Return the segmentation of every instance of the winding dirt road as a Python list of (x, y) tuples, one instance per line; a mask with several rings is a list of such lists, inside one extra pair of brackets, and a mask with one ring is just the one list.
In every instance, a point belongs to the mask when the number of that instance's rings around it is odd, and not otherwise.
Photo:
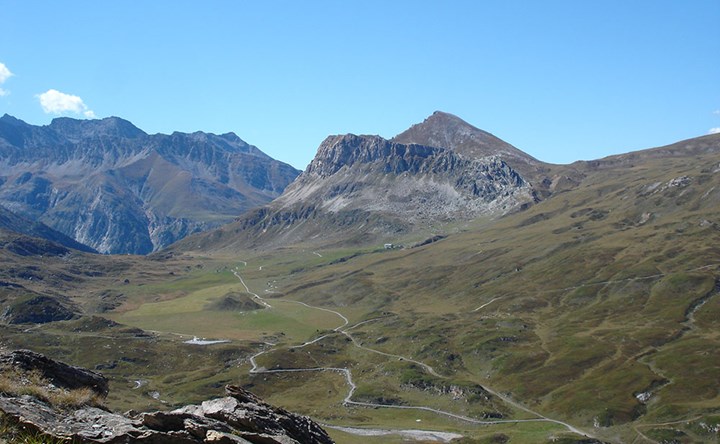
[[(537, 418), (508, 420), (485, 420), (473, 418), (425, 406), (413, 406), (380, 404), (368, 402), (353, 401), (352, 398), (357, 386), (354, 382), (350, 368), (328, 367), (300, 368), (292, 369), (267, 369), (258, 365), (256, 358), (264, 354), (280, 349), (273, 344), (267, 349), (259, 352), (249, 358), (252, 367), (248, 373), (253, 374), (294, 373), (305, 372), (335, 372), (343, 375), (349, 388), (348, 393), (343, 400), (344, 405), (351, 405), (364, 407), (424, 411), (478, 425), (485, 425), (534, 422), (549, 422), (563, 426), (569, 431), (590, 438), (594, 438), (594, 436), (565, 422), (546, 417), (524, 406), (504, 395), (483, 385), (485, 390), (513, 407), (535, 416)], [(366, 351), (384, 356), (403, 360), (417, 364), (430, 374), (438, 378), (447, 379), (448, 377), (440, 374), (429, 365), (408, 357), (384, 352), (363, 346), (349, 331), (367, 323), (383, 319), (383, 317), (366, 320), (348, 327), (349, 321), (346, 317), (337, 311), (321, 307), (316, 307), (300, 301), (284, 300), (285, 301), (299, 304), (309, 308), (320, 310), (334, 314), (342, 320), (342, 324), (329, 333), (299, 345), (287, 347), (295, 349), (302, 348), (320, 341), (335, 334), (342, 334), (349, 338), (354, 346)], [(247, 292), (268, 308), (273, 308), (262, 297), (251, 291), (239, 273), (238, 266), (232, 272), (240, 281)], [(248, 262), (240, 261), (246, 266)], [(493, 300), (484, 305), (490, 304)]]

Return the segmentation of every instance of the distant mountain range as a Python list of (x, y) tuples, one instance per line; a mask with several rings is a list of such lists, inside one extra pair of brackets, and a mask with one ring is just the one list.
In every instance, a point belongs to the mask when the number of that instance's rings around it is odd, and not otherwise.
[(130, 253), (145, 254), (164, 247), (190, 234), (227, 223), (251, 208), (265, 204), (280, 194), (300, 172), (289, 165), (273, 159), (232, 133), (217, 135), (199, 132), (148, 135), (128, 121), (115, 117), (96, 120), (55, 119), (48, 126), (34, 126), (5, 114), (0, 120), (0, 204), (18, 215), (44, 224), (102, 253)]

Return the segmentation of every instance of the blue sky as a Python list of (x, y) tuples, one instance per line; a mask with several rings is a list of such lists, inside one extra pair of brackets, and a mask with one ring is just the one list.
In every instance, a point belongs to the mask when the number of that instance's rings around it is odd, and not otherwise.
[(7, 113), (33, 124), (46, 124), (59, 114), (78, 118), (120, 116), (149, 133), (180, 131), (234, 132), (270, 155), (302, 169), (312, 158), (320, 142), (331, 133), (379, 134), (389, 138), (438, 110), (450, 112), (544, 161), (563, 163), (667, 144), (720, 129), (720, 0), (552, 1), (387, 1), (155, 1), (149, 2), (0, 0), (0, 114)]

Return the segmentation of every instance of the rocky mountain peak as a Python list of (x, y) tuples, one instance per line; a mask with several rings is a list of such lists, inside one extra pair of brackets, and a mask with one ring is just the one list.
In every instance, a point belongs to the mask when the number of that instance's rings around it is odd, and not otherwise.
[(234, 142), (241, 142), (245, 143), (238, 135), (233, 132), (229, 132), (227, 133), (221, 134), (218, 136), (226, 140)]
[(466, 157), (476, 157), (499, 156), (508, 161), (537, 164), (541, 163), (536, 159), (490, 133), (475, 127), (454, 115), (440, 111), (436, 111), (421, 123), (413, 125), (407, 130), (394, 137), (392, 141), (402, 143), (414, 143), (445, 148), (452, 150)]
[(478, 129), (453, 114), (437, 110), (435, 111), (420, 124), (413, 125), (413, 127), (422, 126), (434, 126), (442, 128), (450, 126), (462, 127), (462, 126), (477, 130)]
[(60, 117), (52, 120), (49, 126), (50, 128), (66, 137), (71, 138), (106, 137), (135, 138), (147, 136), (145, 132), (141, 130), (128, 121), (117, 117), (109, 117), (101, 119), (84, 120), (65, 117)]
[(1, 117), (0, 118), (0, 123), (1, 123), (9, 125), (18, 126), (27, 125), (25, 122), (10, 115), (6, 113)]
[(437, 111), (423, 121), (390, 140), (374, 135), (331, 135), (321, 143), (314, 158), (303, 173), (272, 203), (238, 219), (234, 226), (211, 239), (201, 241), (206, 245), (234, 245), (263, 244), (267, 246), (286, 245), (300, 240), (319, 239), (323, 242), (358, 243), (374, 242), (378, 239), (394, 239), (401, 233), (418, 232), (445, 222), (470, 220), (480, 216), (495, 217), (528, 207), (549, 193), (542, 188), (548, 166), (489, 133), (479, 129), (451, 114)]
[(286, 232), (307, 238), (315, 236), (320, 229), (328, 236), (335, 230), (346, 231), (348, 226), (355, 226), (370, 233), (369, 238), (386, 235), (395, 236), (399, 233), (441, 222), (472, 219), (480, 215), (498, 215), (506, 213), (534, 200), (531, 188), (521, 175), (498, 156), (486, 156), (482, 158), (465, 157), (449, 149), (412, 143), (408, 144), (387, 140), (378, 136), (345, 134), (330, 136), (321, 144), (315, 157), (308, 167), (267, 210), (246, 221), (244, 226), (281, 227), (304, 225), (304, 221), (312, 219), (313, 223)]
[(5, 144), (9, 144), (15, 146), (22, 146), (24, 138), (26, 137), (27, 133), (31, 131), (31, 126), (25, 122), (7, 114), (4, 114), (0, 119), (0, 132), (5, 136), (0, 139), (0, 147)]

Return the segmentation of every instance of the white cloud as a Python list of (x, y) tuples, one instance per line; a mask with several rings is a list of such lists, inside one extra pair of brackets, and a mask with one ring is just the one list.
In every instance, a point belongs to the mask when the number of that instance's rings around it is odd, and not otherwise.
[(708, 134), (720, 134), (720, 127), (713, 127), (715, 128), (711, 128), (708, 132)]
[[(7, 67), (4, 63), (0, 62), (0, 85), (1, 85), (9, 78), (14, 75)], [(0, 88), (0, 97), (5, 96), (9, 94), (9, 91), (5, 90), (2, 88)]]
[(0, 62), (0, 84), (4, 83), (8, 78), (14, 75), (6, 66), (4, 63)]
[(718, 110), (713, 111), (713, 114), (718, 115), (720, 115), (720, 109)]
[(95, 116), (94, 112), (88, 108), (79, 96), (63, 93), (54, 89), (50, 89), (44, 93), (36, 95), (40, 102), (42, 108), (45, 113), (60, 114), (68, 112), (77, 114), (81, 114), (89, 118), (94, 118)]

